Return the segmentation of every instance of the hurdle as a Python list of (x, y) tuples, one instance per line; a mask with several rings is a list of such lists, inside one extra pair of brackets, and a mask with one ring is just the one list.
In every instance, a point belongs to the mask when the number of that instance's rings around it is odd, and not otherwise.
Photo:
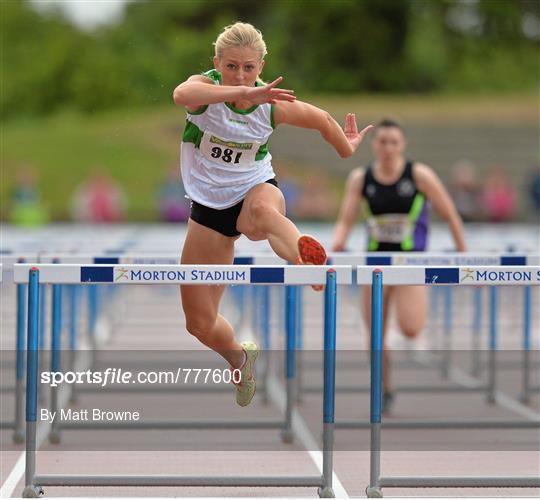
[[(373, 267), (357, 267), (357, 284), (372, 286), (371, 359), (370, 426), (371, 437), (370, 452), (370, 482), (366, 489), (367, 496), (371, 498), (382, 498), (382, 488), (458, 487), (540, 487), (540, 476), (485, 477), (465, 476), (434, 477), (424, 476), (381, 476), (380, 468), (381, 452), (381, 430), (385, 427), (381, 417), (382, 371), (382, 350), (383, 284), (392, 285), (467, 286), (474, 285), (490, 286), (492, 300), (496, 300), (495, 286), (506, 285), (515, 285), (540, 286), (540, 266), (513, 267), (509, 266), (495, 267), (441, 267), (437, 268), (421, 267), (409, 267), (381, 268)], [(535, 424), (540, 426), (540, 421)]]
[[(379, 253), (360, 253), (356, 254), (340, 253), (329, 254), (329, 262), (333, 264), (357, 266), (361, 265), (394, 266), (467, 266), (471, 267), (486, 266), (540, 266), (540, 255), (500, 254), (461, 254), (457, 253), (441, 254), (413, 253), (414, 252), (390, 253), (381, 252)], [(396, 387), (396, 392), (410, 393), (435, 392), (485, 392), (487, 401), (494, 404), (493, 394), (496, 389), (496, 371), (498, 367), (495, 352), (491, 345), (494, 341), (495, 330), (490, 328), (488, 367), (488, 383), (469, 386), (454, 384), (449, 385), (409, 384)], [(523, 333), (522, 356), (522, 385), (520, 398), (524, 403), (528, 402), (530, 393), (538, 390), (530, 384), (531, 316), (532, 291), (530, 286), (523, 285)], [(440, 368), (442, 378), (448, 378), (451, 363), (452, 349), (451, 337), (452, 325), (452, 309), (451, 287), (446, 287), (441, 290), (435, 287), (434, 292), (442, 292), (444, 304), (443, 356)], [(482, 288), (478, 287), (474, 291), (473, 301), (475, 305), (472, 326), (472, 362), (471, 371), (473, 375), (479, 376), (480, 366), (479, 350), (482, 321)], [(351, 385), (353, 386), (337, 386), (336, 391), (350, 393), (371, 391), (369, 386)], [(497, 293), (492, 290), (488, 307), (490, 316), (497, 313)], [(320, 390), (317, 386), (310, 385), (300, 389), (308, 393)], [(428, 366), (415, 363), (415, 367), (431, 368)], [(339, 426), (343, 424), (338, 421), (336, 425)]]
[[(270, 267), (254, 266), (120, 266), (102, 265), (88, 266), (61, 264), (19, 264), (14, 266), (14, 282), (28, 284), (27, 367), (26, 422), (26, 460), (24, 498), (35, 498), (43, 493), (43, 486), (183, 486), (316, 487), (320, 497), (333, 497), (332, 481), (333, 461), (335, 386), (336, 309), (338, 284), (350, 284), (352, 280), (351, 268), (346, 266), (274, 266)], [(240, 476), (234, 477), (105, 475), (36, 475), (37, 384), (38, 380), (37, 360), (38, 348), (39, 283), (47, 283), (55, 285), (78, 284), (136, 284), (140, 285), (179, 284), (187, 285), (232, 284), (299, 286), (317, 284), (325, 284), (324, 338), (323, 439), (324, 445), (322, 475), (304, 476)], [(214, 278), (210, 281), (198, 277), (201, 271)], [(294, 367), (294, 358), (288, 362)], [(294, 336), (289, 342), (295, 342)]]
[[(381, 267), (389, 277), (386, 284), (393, 285), (423, 284), (428, 285), (472, 285), (481, 286), (488, 285), (490, 293), (489, 322), (489, 348), (490, 370), (487, 385), (470, 388), (465, 388), (463, 392), (468, 392), (476, 390), (487, 391), (487, 404), (493, 404), (497, 403), (496, 362), (498, 327), (497, 322), (498, 286), (504, 285), (525, 286), (525, 291), (540, 283), (533, 280), (540, 267), (536, 266), (484, 266), (472, 268), (468, 267), (440, 267), (436, 268), (399, 266), (391, 267)], [(419, 420), (415, 419), (399, 420), (395, 419), (381, 424), (383, 428), (392, 429), (533, 429), (540, 428), (540, 418), (535, 420), (477, 420), (473, 419)], [(472, 282), (472, 273), (512, 273), (519, 275), (531, 276), (531, 280), (509, 282), (501, 281)], [(371, 428), (371, 423), (357, 420), (342, 420), (338, 419), (335, 424), (335, 428), (356, 429)], [(358, 266), (357, 281), (359, 285), (366, 285), (365, 270), (371, 267)], [(431, 273), (438, 280), (433, 282), (426, 281), (421, 283), (419, 269)], [(453, 280), (457, 275), (461, 281), (440, 282), (448, 274), (452, 275)], [(414, 276), (408, 279), (406, 269), (409, 269)], [(525, 322), (525, 331), (530, 330), (530, 322)], [(530, 303), (524, 310), (530, 315)], [(440, 272), (443, 278), (434, 273)], [(415, 272), (419, 277), (415, 278)]]

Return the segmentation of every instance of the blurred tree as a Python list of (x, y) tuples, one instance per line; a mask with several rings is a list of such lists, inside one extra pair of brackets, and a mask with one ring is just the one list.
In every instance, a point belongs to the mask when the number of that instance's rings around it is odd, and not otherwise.
[(196, 0), (157, 2), (142, 1), (127, 3), (122, 23), (84, 33), (65, 20), (59, 9), (38, 13), (27, 0), (0, 1), (1, 27), (0, 42), (2, 47), (0, 113), (3, 118), (27, 114), (44, 114), (62, 107), (71, 107), (88, 112), (124, 106), (151, 105), (170, 102), (172, 88), (189, 75), (212, 67), (212, 44), (222, 27), (237, 20), (251, 22), (264, 33), (270, 51), (263, 77), (270, 79), (279, 74), (285, 75), (287, 85), (299, 90), (322, 92), (397, 92), (515, 90), (536, 88), (538, 81), (538, 50), (540, 42), (540, 3), (536, 0), (260, 0)]

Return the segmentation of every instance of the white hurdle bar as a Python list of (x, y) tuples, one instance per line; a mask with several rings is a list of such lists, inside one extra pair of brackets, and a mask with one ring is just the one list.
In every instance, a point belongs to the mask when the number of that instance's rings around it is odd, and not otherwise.
[[(491, 477), (459, 476), (444, 477), (412, 476), (380, 477), (381, 428), (385, 427), (381, 417), (382, 375), (382, 357), (383, 285), (471, 286), (488, 285), (495, 289), (494, 285), (523, 285), (540, 286), (540, 266), (511, 267), (507, 266), (495, 267), (382, 267), (358, 266), (357, 271), (357, 283), (364, 285), (372, 285), (371, 334), (371, 392), (370, 415), (371, 444), (370, 449), (370, 482), (366, 489), (367, 497), (378, 498), (382, 497), (382, 487), (540, 487), (540, 476)], [(540, 418), (530, 423), (540, 427)]]
[[(347, 266), (272, 266), (268, 267), (248, 266), (173, 266), (101, 265), (87, 266), (63, 264), (18, 264), (13, 267), (15, 283), (28, 284), (28, 305), (27, 382), (26, 407), (26, 461), (24, 497), (35, 498), (43, 493), (42, 486), (230, 486), (268, 487), (273, 486), (306, 487), (318, 487), (318, 494), (322, 497), (334, 497), (332, 488), (334, 427), (335, 389), (336, 303), (338, 284), (352, 284), (352, 269)], [(36, 475), (36, 437), (38, 366), (37, 360), (38, 346), (39, 282), (49, 283), (57, 287), (64, 284), (114, 284), (161, 285), (165, 284), (204, 285), (232, 284), (269, 285), (325, 285), (324, 332), (323, 447), (322, 475), (306, 476), (252, 476), (218, 477), (192, 476), (48, 475)], [(54, 310), (53, 324), (59, 326), (60, 306), (59, 294), (57, 294), (57, 306)], [(52, 369), (60, 372), (60, 366), (58, 362)]]

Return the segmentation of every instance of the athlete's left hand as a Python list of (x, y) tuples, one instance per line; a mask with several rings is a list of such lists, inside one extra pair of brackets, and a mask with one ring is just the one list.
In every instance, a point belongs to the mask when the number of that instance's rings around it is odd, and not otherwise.
[(358, 131), (355, 114), (354, 113), (350, 113), (346, 115), (344, 129), (344, 133), (348, 141), (352, 148), (353, 152), (355, 151), (363, 140), (367, 132), (373, 128), (373, 125), (369, 125), (359, 132)]

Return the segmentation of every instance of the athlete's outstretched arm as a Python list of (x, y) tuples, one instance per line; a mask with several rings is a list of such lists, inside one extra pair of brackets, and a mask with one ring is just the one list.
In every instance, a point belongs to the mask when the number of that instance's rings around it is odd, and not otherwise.
[(339, 125), (329, 113), (310, 104), (301, 101), (291, 102), (280, 102), (276, 103), (274, 119), (276, 126), (283, 123), (303, 128), (318, 130), (326, 141), (334, 147), (340, 157), (345, 158), (352, 156), (362, 141), (365, 135), (372, 127), (371, 124), (358, 133), (355, 115), (351, 112), (346, 116), (344, 129)]
[(356, 168), (349, 174), (346, 185), (345, 194), (335, 228), (332, 249), (334, 251), (342, 251), (345, 249), (347, 240), (351, 230), (359, 214), (359, 208), (365, 173), (362, 168)]
[(463, 223), (448, 192), (434, 171), (426, 165), (422, 164), (415, 164), (413, 174), (419, 190), (424, 193), (436, 212), (449, 226), (456, 246), (456, 250), (460, 252), (466, 251), (466, 247), (464, 238)]
[(215, 85), (211, 79), (203, 75), (193, 75), (184, 82), (176, 87), (173, 93), (173, 99), (176, 105), (180, 105), (184, 106), (189, 110), (194, 110), (203, 105), (224, 102), (234, 102), (240, 100), (247, 100), (254, 104), (273, 103), (277, 101), (295, 101), (294, 90), (289, 90), (277, 88), (277, 86), (283, 79), (281, 76), (272, 82), (263, 86), (254, 87), (242, 86), (233, 86)]

